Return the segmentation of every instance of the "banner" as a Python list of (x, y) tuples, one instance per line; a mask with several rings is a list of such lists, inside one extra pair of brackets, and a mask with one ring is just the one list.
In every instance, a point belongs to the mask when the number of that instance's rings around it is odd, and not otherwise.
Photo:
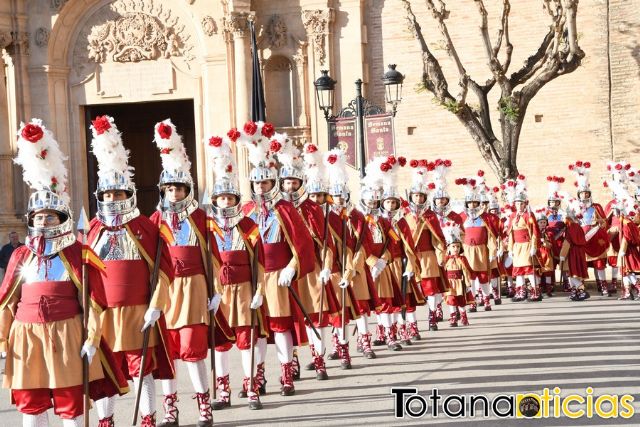
[(395, 143), (393, 121), (392, 113), (385, 113), (385, 114), (366, 116), (364, 118), (364, 130), (366, 153), (366, 159), (367, 165), (374, 157), (381, 156), (387, 157), (391, 155), (395, 155)]
[(337, 117), (329, 120), (329, 150), (337, 147), (346, 152), (346, 163), (350, 166), (356, 169), (358, 160), (356, 156), (356, 147), (357, 143), (356, 136), (356, 117)]

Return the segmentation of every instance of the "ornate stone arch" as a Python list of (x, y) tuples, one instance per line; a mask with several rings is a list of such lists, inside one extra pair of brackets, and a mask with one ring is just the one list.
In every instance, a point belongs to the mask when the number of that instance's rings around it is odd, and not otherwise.
[[(68, 0), (57, 16), (49, 37), (46, 65), (31, 74), (31, 85), (48, 87), (48, 98), (33, 100), (36, 110), (46, 111), (59, 140), (65, 141), (63, 149), (70, 154), (70, 182), (78, 184), (71, 188), (74, 202), (80, 205), (88, 193), (85, 136), (86, 124), (82, 112), (81, 105), (193, 98), (197, 141), (202, 138), (203, 108), (201, 59), (207, 54), (199, 15), (191, 13), (183, 0)], [(201, 146), (197, 143), (198, 181), (203, 181), (204, 159)]]

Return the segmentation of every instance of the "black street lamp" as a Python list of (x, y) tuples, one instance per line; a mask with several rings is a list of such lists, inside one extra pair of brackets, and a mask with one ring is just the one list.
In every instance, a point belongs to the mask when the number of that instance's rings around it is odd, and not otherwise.
[[(384, 110), (372, 104), (362, 96), (362, 79), (357, 79), (355, 83), (356, 87), (356, 98), (349, 103), (349, 106), (340, 111), (339, 116), (346, 117), (355, 115), (357, 128), (358, 140), (360, 178), (364, 178), (366, 165), (365, 152), (364, 123), (364, 116), (371, 114), (379, 114), (384, 112)], [(319, 107), (324, 113), (325, 119), (329, 126), (329, 120), (336, 117), (332, 112), (334, 104), (334, 92), (337, 81), (332, 79), (328, 74), (328, 70), (321, 70), (321, 76), (315, 80), (314, 84)], [(397, 104), (401, 102), (402, 96), (402, 87), (404, 76), (396, 70), (396, 64), (391, 64), (382, 79), (385, 87), (385, 101), (392, 106), (392, 115), (395, 117), (397, 109)]]

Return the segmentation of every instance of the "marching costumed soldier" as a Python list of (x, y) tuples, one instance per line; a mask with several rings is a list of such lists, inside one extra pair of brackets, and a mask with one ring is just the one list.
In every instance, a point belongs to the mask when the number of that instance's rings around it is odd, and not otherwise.
[[(412, 285), (417, 280), (421, 289), (416, 289), (414, 294), (426, 297), (429, 308), (428, 312), (429, 330), (438, 330), (436, 314), (438, 299), (446, 290), (446, 285), (436, 252), (444, 253), (445, 249), (444, 239), (438, 218), (428, 206), (428, 201), (429, 186), (427, 174), (428, 168), (426, 160), (418, 160), (414, 159), (409, 162), (412, 172), (412, 184), (409, 190), (408, 212), (397, 223), (408, 259), (407, 266), (404, 273)], [(407, 310), (407, 320), (411, 337), (418, 338), (417, 321), (414, 310), (410, 314)]]
[[(146, 217), (140, 214), (136, 206), (136, 189), (132, 180), (133, 168), (128, 165), (128, 151), (123, 146), (120, 134), (111, 116), (99, 116), (92, 123), (92, 150), (98, 162), (97, 215), (91, 222), (88, 238), (88, 242), (105, 264), (106, 268), (103, 280), (106, 293), (107, 309), (102, 312), (102, 336), (110, 347), (128, 379), (133, 379), (136, 391), (141, 393), (139, 410), (142, 418), (141, 426), (155, 426), (155, 379), (174, 379), (174, 369), (169, 346), (169, 341), (162, 312), (169, 304), (167, 289), (173, 278), (171, 259), (165, 243), (173, 241), (171, 233), (166, 227), (160, 229)], [(113, 425), (115, 401), (112, 396), (96, 401), (98, 415), (103, 425)], [(143, 358), (144, 335), (148, 327), (148, 351), (142, 367)], [(153, 281), (154, 265), (159, 262), (157, 280)]]
[[(399, 287), (402, 304), (396, 308), (393, 318), (393, 328), (397, 330), (401, 344), (412, 345), (411, 340), (405, 319), (411, 312), (414, 319), (417, 305), (425, 305), (426, 301), (420, 288), (415, 285), (415, 275), (412, 267), (407, 267), (410, 263), (405, 252), (410, 249), (414, 249), (413, 241), (409, 242), (410, 247), (406, 246), (403, 241), (391, 242), (389, 246), (392, 260), (389, 264), (394, 278)], [(406, 159), (402, 157), (388, 156), (386, 162), (391, 167), (383, 174), (383, 192), (381, 210), (382, 217), (389, 221), (395, 234), (399, 236), (398, 222), (402, 219), (409, 202), (401, 200), (397, 186), (397, 174), (400, 168), (406, 164)]]
[[(607, 221), (609, 241), (610, 243), (607, 255), (607, 263), (610, 267), (611, 271), (611, 281), (607, 287), (603, 287), (602, 294), (606, 296), (611, 296), (616, 293), (618, 284), (618, 275), (619, 267), (617, 263), (620, 242), (619, 231), (619, 216), (615, 214), (614, 206), (618, 203), (614, 194), (614, 199), (607, 203), (604, 209)], [(607, 169), (613, 182), (624, 187), (628, 186), (628, 174), (630, 170), (630, 164), (624, 161), (619, 162), (608, 162)]]
[(462, 326), (468, 326), (469, 323), (465, 307), (471, 302), (475, 302), (475, 298), (467, 284), (471, 282), (473, 276), (471, 267), (463, 254), (463, 233), (459, 224), (451, 221), (444, 223), (443, 232), (447, 247), (447, 254), (445, 255), (443, 268), (445, 272), (449, 288), (445, 295), (446, 301), (450, 311), (449, 327), (458, 327), (458, 313)]
[(456, 184), (464, 186), (465, 194), (465, 210), (461, 215), (464, 233), (463, 244), (465, 256), (471, 268), (471, 278), (473, 285), (474, 298), (480, 292), (485, 311), (491, 311), (491, 289), (490, 285), (491, 277), (491, 264), (497, 257), (497, 248), (498, 230), (494, 228), (494, 224), (487, 214), (482, 211), (479, 188), (484, 187), (484, 173), (481, 169), (476, 177), (456, 179)]
[(377, 319), (377, 335), (374, 345), (387, 345), (390, 350), (398, 351), (403, 348), (398, 342), (397, 327), (394, 323), (394, 314), (401, 309), (403, 303), (397, 273), (392, 267), (393, 259), (392, 246), (398, 244), (399, 237), (393, 229), (390, 221), (381, 215), (381, 204), (383, 193), (384, 174), (391, 170), (392, 166), (387, 161), (387, 157), (376, 157), (365, 168), (365, 176), (362, 181), (360, 208), (365, 216), (372, 239), (371, 239), (366, 262), (370, 270), (371, 276), (375, 284), (380, 305), (376, 311)]
[(539, 277), (541, 290), (546, 292), (548, 296), (552, 296), (553, 285), (552, 276), (554, 275), (553, 258), (553, 249), (552, 240), (554, 237), (548, 229), (548, 219), (546, 215), (547, 208), (543, 206), (534, 209), (534, 213), (540, 234), (538, 245), (538, 252), (537, 256), (534, 260), (537, 268), (537, 276)]
[(500, 204), (496, 196), (500, 191), (499, 187), (490, 188), (485, 185), (480, 191), (482, 203), (486, 217), (493, 230), (497, 233), (496, 238), (497, 249), (496, 256), (490, 263), (491, 271), (491, 289), (495, 305), (499, 305), (502, 303), (501, 299), (500, 284), (501, 278), (506, 275), (502, 259), (503, 238), (502, 233), (502, 223), (500, 215)]
[[(308, 370), (315, 370), (317, 380), (328, 380), (324, 358), (326, 334), (330, 315), (338, 314), (339, 308), (330, 280), (331, 270), (335, 249), (331, 235), (325, 229), (325, 216), (322, 206), (309, 198), (310, 194), (326, 194), (326, 186), (323, 175), (322, 155), (314, 144), (307, 144), (303, 147), (304, 154), (285, 136), (281, 141), (276, 139), (272, 142), (271, 147), (281, 165), (279, 174), (282, 197), (293, 205), (300, 215), (314, 241), (314, 252), (305, 255), (313, 255), (314, 263), (314, 272), (298, 279), (299, 295), (304, 305), (310, 307), (308, 311), (315, 326), (320, 334), (320, 338), (316, 337), (308, 325), (306, 333), (311, 342), (310, 347), (313, 360), (307, 367)], [(312, 178), (310, 182), (306, 182), (308, 177)], [(306, 184), (310, 184), (310, 190)]]
[[(551, 274), (551, 285), (547, 287), (547, 293), (550, 297), (555, 285), (555, 271), (558, 267), (560, 250), (564, 239), (563, 235), (565, 222), (565, 214), (561, 207), (563, 196), (560, 191), (560, 185), (565, 182), (565, 177), (553, 176), (547, 176), (548, 187), (547, 208), (545, 214), (548, 222), (546, 232), (552, 246), (553, 258), (553, 274)], [(561, 278), (564, 292), (570, 291), (569, 281), (565, 274), (561, 269)]]
[[(43, 427), (48, 425), (48, 409), (52, 408), (66, 426), (82, 426), (84, 393), (83, 388), (84, 381), (88, 381), (89, 397), (96, 399), (128, 391), (126, 380), (115, 364), (109, 348), (101, 341), (99, 313), (105, 308), (105, 296), (100, 272), (104, 270), (104, 265), (90, 249), (84, 248), (74, 235), (67, 187), (67, 173), (62, 152), (52, 134), (39, 119), (33, 119), (30, 123), (21, 125), (18, 135), (18, 154), (15, 162), (23, 167), (23, 179), (34, 191), (29, 200), (27, 210), (28, 232), (26, 244), (16, 249), (12, 255), (0, 291), (0, 351), (7, 352), (3, 387), (11, 389), (11, 400), (23, 415), (23, 427)], [(88, 359), (88, 377), (83, 379), (83, 357)], [(88, 306), (83, 307), (83, 289), (89, 293)], [(83, 325), (82, 310), (87, 310), (88, 323)], [(87, 277), (83, 277), (83, 266), (88, 271)]]
[[(264, 268), (265, 262), (262, 241), (257, 224), (242, 213), (240, 203), (241, 195), (236, 163), (229, 139), (213, 136), (207, 140), (207, 155), (214, 174), (211, 208), (216, 251), (219, 255), (220, 267), (216, 276), (221, 287), (222, 300), (220, 311), (235, 333), (236, 345), (240, 352), (244, 375), (241, 396), (247, 397), (249, 409), (261, 409), (262, 405), (259, 399), (259, 389), (265, 378), (255, 376), (255, 357), (251, 358), (259, 337), (264, 339), (268, 336), (264, 303)], [(229, 356), (231, 342), (221, 343), (216, 342), (216, 370), (220, 399), (212, 405), (214, 410), (230, 407)]]
[[(330, 216), (330, 222), (332, 234), (335, 240), (338, 253), (338, 259), (343, 260), (341, 248), (346, 246), (346, 260), (344, 264), (344, 273), (340, 282), (339, 286), (345, 286), (345, 282), (352, 284), (347, 289), (353, 292), (347, 299), (355, 308), (354, 316), (358, 335), (358, 343), (357, 348), (367, 360), (377, 357), (371, 346), (371, 334), (368, 328), (368, 318), (380, 305), (374, 283), (366, 263), (372, 242), (372, 237), (368, 221), (363, 213), (350, 203), (350, 192), (348, 184), (348, 173), (346, 167), (346, 153), (339, 149), (333, 149), (328, 152), (325, 158), (330, 185), (329, 192), (334, 202)], [(348, 333), (339, 331), (337, 337), (340, 351), (339, 356), (345, 365), (348, 348), (347, 340)], [(337, 215), (346, 215), (346, 242), (343, 242), (342, 224), (337, 224)], [(340, 233), (336, 232), (337, 227), (341, 228)], [(352, 256), (350, 261), (350, 252)]]
[(526, 191), (526, 181), (524, 176), (520, 175), (512, 186), (507, 181), (507, 188), (509, 200), (515, 207), (515, 211), (511, 216), (507, 233), (509, 240), (508, 248), (510, 257), (513, 261), (513, 270), (512, 274), (516, 283), (516, 294), (512, 301), (518, 302), (525, 300), (525, 278), (529, 279), (532, 290), (529, 299), (533, 301), (540, 301), (541, 297), (539, 282), (534, 269), (538, 243), (540, 234), (535, 217), (530, 208)]
[[(336, 252), (333, 261), (331, 272), (331, 282), (341, 308), (339, 313), (331, 317), (331, 323), (335, 331), (333, 335), (333, 350), (327, 357), (332, 360), (341, 359), (341, 369), (351, 369), (351, 359), (348, 341), (349, 335), (348, 331), (349, 323), (352, 319), (358, 321), (361, 315), (358, 304), (354, 289), (354, 277), (356, 273), (354, 265), (353, 249), (355, 245), (353, 234), (349, 231), (348, 202), (349, 198), (348, 181), (344, 151), (337, 148), (325, 153), (323, 160), (327, 178), (327, 194), (323, 199), (321, 193), (310, 195), (318, 202), (330, 203), (327, 197), (331, 197), (328, 226), (333, 240)], [(367, 302), (367, 311), (363, 315), (369, 315)]]
[[(462, 220), (459, 214), (451, 209), (450, 198), (447, 187), (447, 181), (446, 177), (452, 165), (451, 161), (447, 159), (438, 159), (433, 162), (429, 162), (427, 166), (429, 171), (431, 171), (431, 177), (434, 189), (431, 194), (433, 210), (439, 220), (441, 228), (447, 222), (452, 221), (462, 226)], [(442, 300), (442, 294), (435, 294), (434, 296), (436, 307), (436, 317), (437, 321), (443, 321)], [(438, 255), (439, 262), (442, 263), (446, 253), (441, 251)]]
[(627, 300), (632, 298), (632, 287), (637, 291), (635, 299), (640, 299), (640, 285), (637, 280), (636, 273), (640, 272), (640, 229), (635, 221), (638, 214), (638, 202), (630, 195), (623, 182), (619, 180), (613, 179), (607, 182), (607, 186), (613, 191), (615, 198), (615, 203), (611, 207), (613, 211), (611, 214), (617, 218), (618, 244), (619, 244), (618, 257), (618, 263), (622, 275), (623, 287), (623, 294), (620, 300)]
[(581, 204), (580, 219), (581, 226), (585, 232), (587, 260), (588, 266), (594, 269), (597, 287), (600, 293), (603, 288), (608, 288), (605, 272), (609, 242), (609, 238), (607, 231), (606, 215), (601, 205), (593, 202), (589, 181), (590, 169), (591, 164), (589, 162), (577, 161), (573, 164), (569, 165), (569, 169), (576, 175), (577, 198)]
[[(249, 160), (253, 166), (250, 175), (252, 190), (252, 201), (243, 206), (243, 212), (258, 224), (263, 243), (265, 258), (264, 288), (269, 328), (272, 332), (277, 352), (281, 365), (281, 395), (286, 396), (295, 394), (293, 379), (294, 372), (293, 361), (293, 342), (304, 346), (307, 342), (303, 309), (307, 310), (311, 307), (301, 307), (293, 296), (298, 294), (298, 280), (315, 270), (315, 259), (307, 255), (314, 251), (313, 240), (297, 210), (290, 202), (283, 200), (277, 184), (278, 176), (276, 164), (269, 146), (274, 140), (281, 145), (286, 136), (275, 133), (272, 124), (248, 122), (244, 126), (242, 132), (232, 129), (228, 135), (232, 141), (238, 140), (249, 149)], [(260, 338), (258, 342), (258, 377), (264, 377), (264, 363), (266, 352), (266, 339)]]
[[(216, 312), (220, 302), (220, 293), (215, 293), (212, 298), (208, 294), (207, 275), (216, 273), (206, 270), (215, 262), (206, 258), (213, 256), (207, 247), (206, 234), (206, 215), (194, 197), (194, 188), (190, 170), (191, 165), (180, 136), (170, 118), (156, 124), (154, 128), (154, 140), (159, 148), (163, 168), (159, 182), (161, 210), (155, 212), (150, 219), (159, 228), (163, 222), (169, 226), (173, 237), (172, 243), (168, 248), (172, 263), (174, 280), (167, 286), (170, 304), (164, 311), (168, 335), (171, 342), (171, 359), (184, 361), (194, 389), (199, 412), (198, 426), (209, 426), (213, 425), (208, 377), (205, 360), (208, 350), (210, 319), (209, 309)], [(161, 427), (179, 426), (177, 402), (177, 378), (162, 380), (164, 416)], [(216, 329), (218, 334), (217, 345), (222, 345), (224, 341), (231, 340), (233, 335), (221, 313), (217, 312)]]
[(565, 273), (571, 286), (571, 294), (569, 298), (574, 301), (581, 301), (589, 298), (589, 294), (585, 291), (584, 284), (584, 280), (588, 278), (588, 274), (585, 249), (587, 244), (584, 231), (580, 224), (581, 207), (579, 202), (576, 198), (571, 198), (567, 206), (562, 244), (559, 257), (561, 268)]

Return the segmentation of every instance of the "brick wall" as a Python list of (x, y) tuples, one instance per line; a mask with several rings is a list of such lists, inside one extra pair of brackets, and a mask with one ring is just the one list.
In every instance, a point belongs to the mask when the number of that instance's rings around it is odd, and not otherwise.
[[(596, 200), (608, 197), (602, 189), (605, 165), (612, 157), (634, 159), (640, 144), (640, 57), (640, 0), (582, 0), (579, 5), (578, 16), (579, 43), (587, 55), (582, 66), (574, 73), (558, 78), (543, 88), (530, 104), (522, 131), (518, 155), (518, 167), (528, 180), (533, 203), (544, 203), (546, 196), (546, 175), (562, 173), (570, 184), (574, 181), (566, 166), (574, 160), (589, 160), (593, 164), (592, 185)], [(407, 29), (400, 1), (366, 1), (366, 16), (370, 76), (374, 79), (383, 73), (387, 63), (397, 63), (400, 71), (406, 75), (403, 100), (396, 119), (396, 133), (398, 152), (409, 157), (450, 158), (454, 165), (453, 177), (474, 173), (479, 168), (490, 171), (479, 154), (474, 142), (455, 116), (432, 102), (432, 95), (427, 92), (418, 93), (415, 89), (422, 73), (422, 64), (417, 43)], [(448, 1), (450, 16), (447, 24), (462, 61), (471, 77), (481, 83), (490, 77), (479, 30), (480, 18), (472, 1)], [(513, 0), (509, 30), (514, 49), (510, 72), (517, 70), (528, 56), (535, 51), (546, 32), (548, 19), (540, 1), (523, 1)], [(422, 1), (413, 1), (412, 5), (431, 49), (439, 60), (448, 79), (450, 91), (457, 94), (457, 72), (442, 47), (443, 39)], [(486, 0), (489, 17), (489, 28), (493, 43), (499, 23), (502, 1)], [(499, 92), (493, 89), (490, 102), (495, 134), (501, 134), (496, 107)], [(377, 101), (383, 100), (382, 86), (377, 82), (366, 94)], [(609, 81), (611, 77), (612, 124), (609, 117)], [(409, 175), (407, 170), (401, 177), (403, 185), (409, 181)], [(488, 183), (496, 183), (495, 177), (488, 172)], [(541, 122), (535, 122), (535, 115), (542, 115)], [(565, 185), (565, 190), (574, 191), (571, 185)], [(470, 103), (476, 103), (473, 95), (469, 95)], [(413, 135), (407, 134), (410, 127), (414, 128)], [(611, 59), (611, 75), (609, 71), (609, 55)], [(453, 194), (462, 195), (456, 188)]]

